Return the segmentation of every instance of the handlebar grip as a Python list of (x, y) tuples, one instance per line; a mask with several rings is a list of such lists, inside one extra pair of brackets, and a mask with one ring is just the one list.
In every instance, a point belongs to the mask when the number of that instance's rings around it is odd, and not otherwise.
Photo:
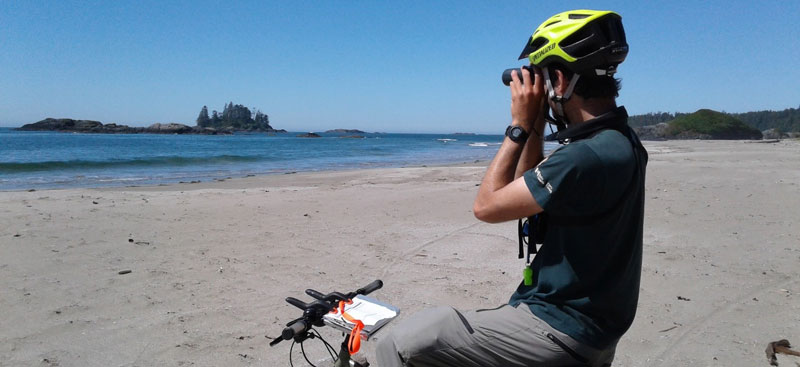
[(306, 289), (305, 293), (310, 296), (318, 300), (324, 300), (325, 296), (324, 294), (315, 290), (311, 289)]
[(307, 304), (293, 297), (288, 297), (284, 300), (288, 303), (303, 310), (305, 310), (308, 306)]
[(293, 338), (297, 335), (302, 333), (307, 330), (307, 326), (304, 320), (298, 320), (283, 329), (281, 336), (284, 340), (289, 340)]
[(383, 284), (383, 282), (379, 279), (372, 282), (366, 286), (356, 291), (357, 295), (358, 294), (366, 295), (378, 289), (382, 288)]

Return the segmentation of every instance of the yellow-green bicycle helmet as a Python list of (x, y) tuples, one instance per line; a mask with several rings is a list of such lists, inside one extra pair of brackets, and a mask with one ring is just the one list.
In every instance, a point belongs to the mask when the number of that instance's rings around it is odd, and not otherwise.
[(579, 10), (571, 10), (554, 15), (541, 24), (536, 30), (528, 41), (519, 59), (529, 58), (531, 64), (540, 67), (546, 67), (556, 63), (562, 65), (578, 75), (614, 75), (617, 65), (623, 62), (628, 52), (628, 47), (620, 15), (611, 11)]

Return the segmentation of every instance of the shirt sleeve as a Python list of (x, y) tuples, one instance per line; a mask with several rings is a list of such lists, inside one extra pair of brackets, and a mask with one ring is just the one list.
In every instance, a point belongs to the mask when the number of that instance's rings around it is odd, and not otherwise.
[(547, 213), (566, 216), (585, 215), (591, 213), (593, 205), (601, 197), (606, 184), (607, 176), (603, 169), (603, 165), (596, 153), (585, 145), (573, 143), (556, 150), (547, 157), (534, 168), (524, 173), (524, 179), (535, 200)]

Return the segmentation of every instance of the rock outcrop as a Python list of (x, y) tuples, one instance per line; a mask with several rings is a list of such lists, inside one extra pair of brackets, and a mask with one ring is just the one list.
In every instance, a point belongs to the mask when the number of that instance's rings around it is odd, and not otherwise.
[(318, 138), (322, 137), (318, 134), (311, 132), (307, 133), (297, 135), (297, 137), (306, 138)]
[(89, 131), (102, 128), (103, 124), (99, 121), (87, 120), (59, 119), (48, 118), (31, 124), (27, 124), (18, 129), (24, 131)]
[(762, 131), (763, 138), (766, 139), (778, 139), (787, 138), (789, 134), (786, 134), (775, 128), (771, 129), (770, 129)]
[(331, 129), (333, 130), (328, 130), (324, 132), (326, 133), (349, 134), (363, 134), (366, 132), (356, 129)]
[(659, 124), (634, 128), (635, 131), (641, 140), (667, 140), (668, 123), (660, 123)]
[(192, 128), (186, 125), (175, 123), (168, 123), (166, 124), (156, 123), (149, 126), (146, 130), (149, 132), (157, 133), (176, 134), (183, 134), (192, 132)]

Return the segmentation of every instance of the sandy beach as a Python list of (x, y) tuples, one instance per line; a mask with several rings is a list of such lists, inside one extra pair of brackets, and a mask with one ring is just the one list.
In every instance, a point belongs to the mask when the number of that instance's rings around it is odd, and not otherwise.
[[(432, 305), (450, 305), (466, 309), (492, 307), (506, 302), (520, 280), (524, 263), (517, 259), (516, 222), (493, 225), (479, 222), (471, 213), (472, 203), (487, 162), (441, 167), (417, 167), (262, 176), (216, 182), (149, 187), (0, 192), (0, 366), (288, 366), (289, 342), (270, 348), (269, 341), (279, 335), (284, 323), (299, 316), (298, 310), (283, 301), (287, 295), (305, 299), (304, 289), (349, 291), (380, 278), (386, 285), (373, 296), (401, 308), (399, 319)], [(645, 143), (649, 155), (642, 283), (637, 320), (619, 344), (614, 366), (768, 366), (764, 351), (768, 343), (784, 338), (800, 347), (800, 141), (768, 143), (732, 141), (677, 141)], [(307, 349), (313, 356), (324, 356), (322, 345), (312, 342)], [(322, 329), (330, 342), (339, 344), (339, 333)], [(800, 358), (780, 356), (781, 365), (794, 366)], [(369, 358), (374, 343), (364, 344)], [(303, 359), (295, 347), (296, 366)]]

